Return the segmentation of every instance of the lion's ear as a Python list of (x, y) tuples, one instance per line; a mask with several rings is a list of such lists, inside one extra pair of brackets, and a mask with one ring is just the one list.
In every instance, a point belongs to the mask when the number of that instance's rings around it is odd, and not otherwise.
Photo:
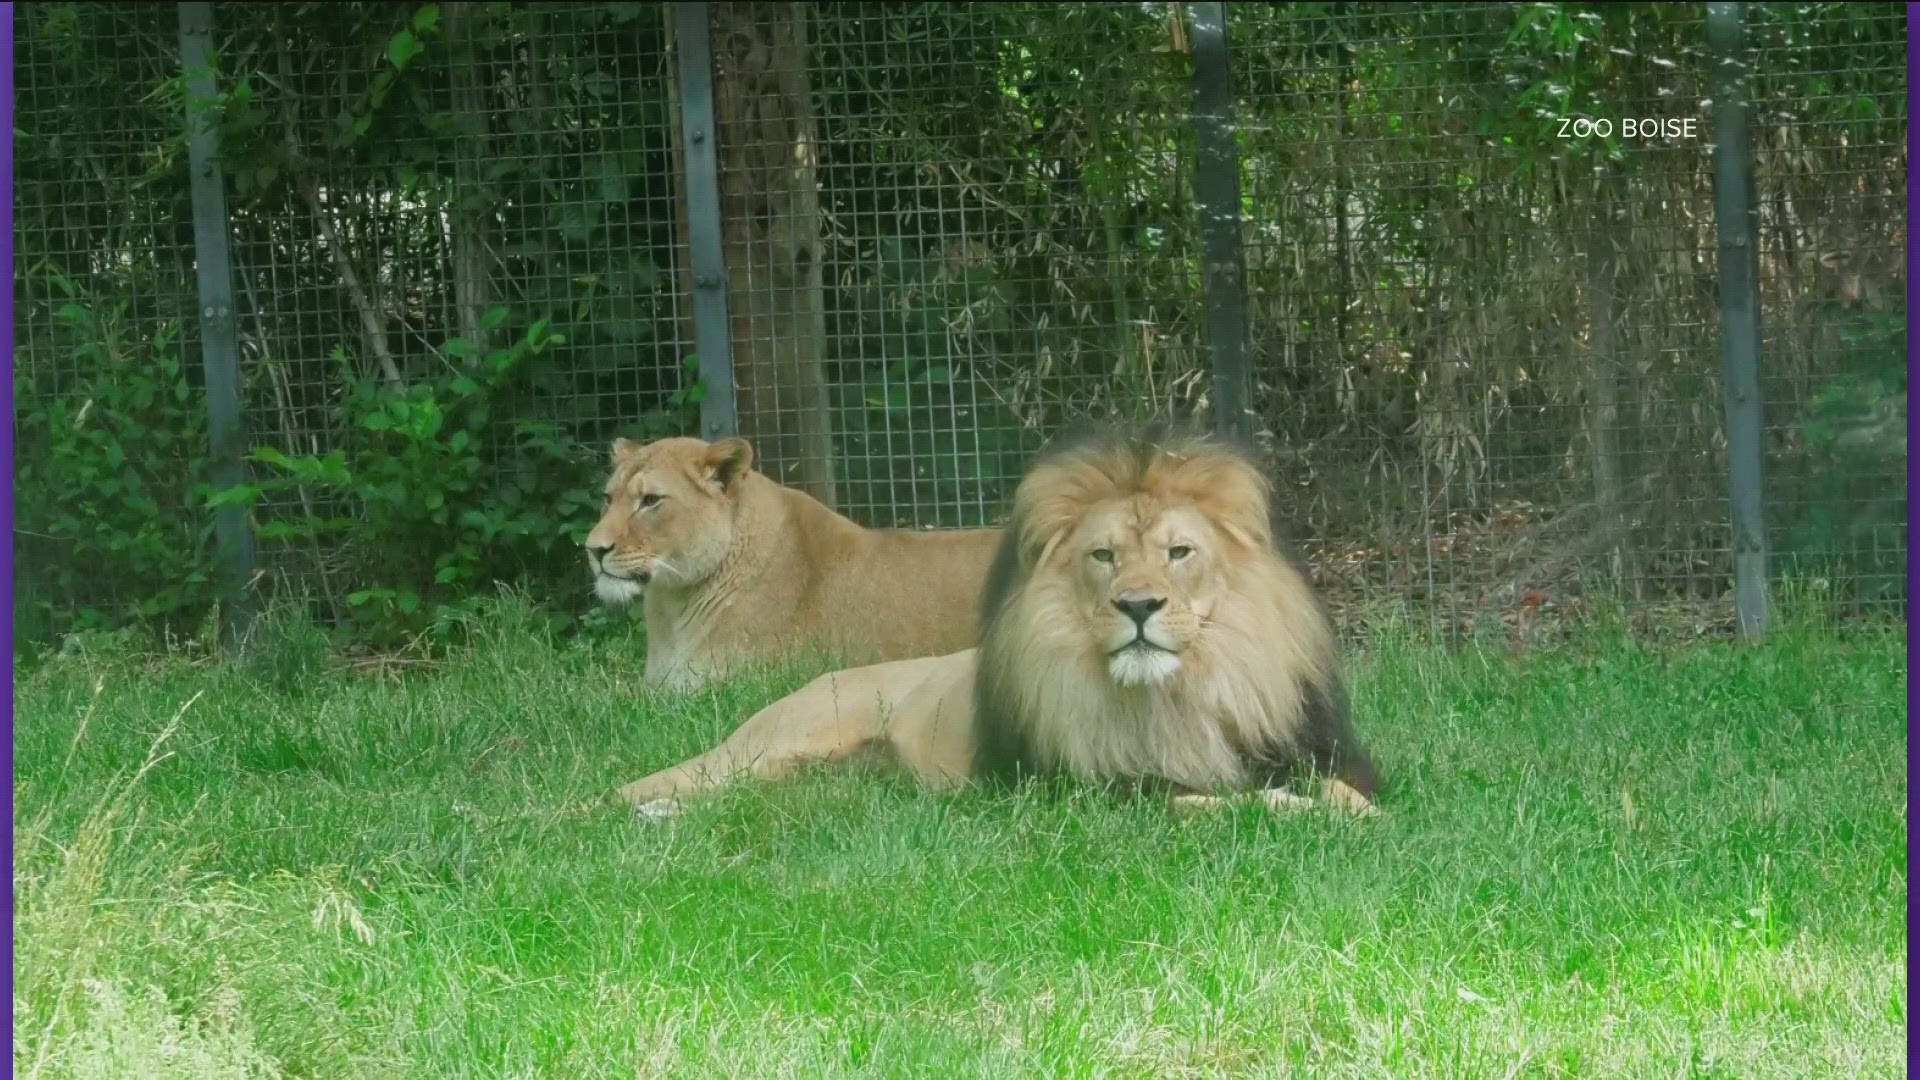
[(635, 455), (641, 448), (640, 444), (623, 437), (617, 437), (612, 444), (612, 459), (617, 464)]
[(723, 489), (728, 488), (751, 468), (754, 454), (750, 444), (739, 438), (729, 438), (713, 443), (707, 450), (705, 460), (706, 467), (712, 477)]

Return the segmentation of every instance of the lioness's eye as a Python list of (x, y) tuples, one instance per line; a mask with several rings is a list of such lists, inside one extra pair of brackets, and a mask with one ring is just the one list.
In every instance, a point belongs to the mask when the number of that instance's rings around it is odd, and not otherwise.
[(1114, 554), (1112, 550), (1104, 548), (1100, 548), (1091, 552), (1091, 557), (1096, 561), (1105, 564), (1111, 564), (1114, 560)]
[(647, 509), (653, 507), (663, 500), (663, 496), (656, 494), (649, 494), (642, 496), (639, 504), (641, 509)]
[(1192, 554), (1192, 550), (1189, 546), (1183, 545), (1175, 545), (1168, 550), (1169, 557), (1171, 561), (1178, 561), (1186, 558)]

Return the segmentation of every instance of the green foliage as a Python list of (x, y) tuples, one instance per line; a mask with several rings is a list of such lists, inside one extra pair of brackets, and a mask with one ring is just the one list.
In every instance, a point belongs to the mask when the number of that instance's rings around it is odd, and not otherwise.
[[(67, 3), (23, 14), (23, 57), (33, 71), (21, 142), (21, 247), (38, 271), (22, 285), (26, 334), (17, 375), (21, 524), (22, 644), (86, 626), (155, 621), (192, 628), (212, 603), (209, 511), (232, 504), (253, 508), (264, 587), (305, 594), (355, 643), (393, 645), (438, 629), (434, 620), (508, 579), (548, 594), (569, 615), (588, 602), (576, 549), (596, 504), (607, 439), (618, 433), (652, 438), (685, 430), (701, 396), (674, 344), (674, 282), (656, 263), (671, 244), (672, 216), (658, 214), (667, 181), (662, 83), (629, 84), (617, 65), (659, 21), (634, 22), (634, 4), (527, 10), (475, 4), (459, 28), (437, 5), (293, 4), (218, 17), (216, 98), (240, 289), (244, 421), (259, 447), (248, 483), (216, 494), (200, 485), (207, 445), (196, 350), (180, 353), (177, 327), (193, 323), (193, 271), (175, 11)], [(494, 112), (516, 149), (502, 154), (445, 89), (497, 56), (550, 33), (582, 46), (579, 56), (548, 56), (540, 91), (599, 111)], [(323, 190), (345, 254), (365, 281), (395, 288), (385, 328), (398, 386), (386, 379), (304, 192)], [(451, 288), (442, 259), (448, 216), (464, 229), (491, 218), (477, 302)], [(525, 337), (509, 343), (499, 303), (510, 294)], [(480, 341), (437, 342), (474, 313)], [(355, 201), (371, 197), (390, 209), (356, 217)], [(116, 495), (111, 473), (125, 461), (129, 494)]]
[(1903, 311), (1843, 311), (1836, 315), (1842, 370), (1826, 381), (1802, 409), (1794, 430), (1798, 453), (1783, 462), (1786, 475), (1774, 483), (1789, 497), (1771, 502), (1787, 511), (1779, 569), (1828, 579), (1854, 605), (1893, 601), (1904, 607), (1907, 597), (1907, 328)]
[[(414, 2), (229, 6), (217, 14), (215, 85), (242, 319), (245, 420), (261, 450), (249, 485), (207, 499), (196, 357), (177, 345), (196, 317), (176, 12), (160, 6), (53, 3), (21, 7), (17, 237), (22, 251), (20, 372), (22, 616), (33, 634), (127, 619), (190, 625), (209, 604), (206, 510), (230, 502), (254, 507), (272, 580), (306, 587), (362, 641), (400, 642), (505, 579), (585, 598), (575, 551), (608, 440), (692, 431), (703, 391), (686, 350), (672, 69), (661, 7), (628, 3), (446, 5)], [(1601, 187), (1618, 193), (1622, 352), (1622, 461), (1642, 464), (1626, 486), (1661, 487), (1675, 531), (1633, 543), (1677, 550), (1722, 524), (1703, 488), (1719, 431), (1713, 331), (1705, 242), (1712, 178), (1703, 142), (1560, 137), (1561, 118), (1705, 114), (1704, 26), (1697, 5), (1237, 5), (1231, 8), (1252, 362), (1262, 416), (1308, 484), (1303, 524), (1337, 544), (1419, 534), (1428, 506), (1470, 514), (1509, 496), (1556, 510), (1587, 500), (1593, 484), (1580, 465), (1590, 299), (1568, 268), (1613, 228), (1594, 216)], [(825, 4), (811, 7), (808, 80), (815, 96), (826, 341), (844, 509), (871, 524), (972, 525), (993, 514), (1041, 433), (1084, 413), (1198, 409), (1209, 394), (1193, 183), (1192, 62), (1165, 4)], [(1778, 178), (1779, 210), (1818, 247), (1894, 247), (1892, 226), (1811, 215), (1806, 208), (1886, 198), (1905, 135), (1904, 22), (1866, 4), (1753, 5), (1759, 172)], [(1848, 369), (1838, 348), (1777, 350), (1783, 384), (1827, 390), (1793, 420), (1769, 503), (1810, 507), (1780, 550), (1847, 559), (1891, 582), (1884, 539), (1903, 506), (1872, 478), (1894, 467), (1878, 420), (1905, 383)], [(503, 305), (547, 335), (537, 350), (481, 315)], [(1478, 457), (1486, 481), (1453, 487), (1455, 461)]]
[[(1018, 474), (1042, 440), (1040, 431), (1016, 425), (993, 401), (991, 389), (981, 380), (958, 375), (946, 364), (898, 361), (888, 366), (886, 381), (840, 388), (836, 441), (846, 509), (880, 527), (979, 528), (996, 524), (1012, 486), (1003, 478)], [(918, 519), (907, 516), (907, 508), (920, 508)]]
[[(523, 415), (531, 361), (566, 340), (537, 319), (512, 345), (480, 355), (465, 339), (450, 339), (439, 350), (451, 361), (441, 374), (401, 389), (354, 370), (337, 354), (348, 390), (341, 405), (342, 444), (324, 454), (290, 455), (270, 446), (257, 447), (251, 458), (273, 472), (257, 489), (265, 497), (304, 488), (311, 495), (343, 497), (350, 510), (335, 518), (293, 517), (260, 523), (262, 539), (348, 546), (364, 559), (353, 578), (362, 584), (343, 599), (355, 635), (373, 645), (399, 645), (492, 582), (563, 564), (574, 569), (574, 555), (597, 507), (595, 467), (551, 421)], [(506, 308), (494, 308), (484, 320), (488, 330), (497, 329), (507, 320)]]
[[(490, 252), (484, 270), (437, 266), (431, 284), (450, 301), (456, 274), (480, 292), (511, 280), (515, 307), (543, 314), (563, 337), (540, 390), (553, 402), (571, 398), (603, 425), (608, 414), (638, 415), (672, 392), (679, 363), (675, 282), (665, 270), (673, 245), (673, 170), (665, 84), (625, 67), (630, 50), (662, 48), (660, 20), (637, 20), (635, 5), (468, 5), (459, 21), (430, 5), (280, 5), (236, 26), (250, 54), (270, 56), (282, 40), (355, 43), (352, 61), (286, 76), (262, 60), (255, 71), (235, 61), (222, 105), (222, 149), (238, 197), (235, 215), (241, 236), (267, 242), (288, 215), (306, 215), (296, 186), (316, 182), (347, 195), (390, 192), (411, 207), (386, 219), (408, 261), (440, 260), (443, 221), (449, 218)], [(528, 100), (502, 101), (485, 85), (490, 64), (511, 67), (502, 57), (550, 39), (568, 41), (574, 50), (542, 51), (540, 66), (513, 75)], [(406, 375), (435, 362), (417, 343), (394, 342)], [(348, 306), (341, 283), (322, 272), (314, 283), (329, 310)], [(482, 106), (462, 106), (461, 93), (476, 94)]]
[[(1001, 290), (1000, 274), (991, 267), (949, 268), (930, 257), (910, 257), (899, 244), (889, 242), (861, 269), (858, 285), (845, 291), (846, 308), (830, 313), (830, 341), (849, 342), (835, 399), (837, 472), (842, 479), (846, 509), (876, 526), (982, 527), (993, 523), (1028, 455), (1039, 447), (1041, 431), (1022, 422), (1002, 404), (990, 360), (1013, 350), (1016, 322), (1002, 306), (984, 306), (961, 340), (971, 356), (956, 355), (945, 313), (966, 305), (971, 295)], [(907, 511), (921, 509), (917, 520)]]
[(136, 325), (124, 300), (108, 302), (86, 294), (68, 276), (42, 267), (32, 275), (58, 293), (51, 320), (54, 337), (69, 362), (55, 389), (50, 376), (20, 365), (14, 372), (16, 466), (14, 495), (19, 594), (15, 606), (16, 634), (27, 641), (43, 639), (55, 629), (87, 629), (131, 620), (180, 626), (198, 617), (213, 595), (205, 553), (210, 520), (198, 511), (206, 496), (206, 408), (204, 396), (183, 371), (177, 325), (169, 320)]
[[(1017, 428), (1048, 428), (1077, 414), (1159, 397), (1191, 397), (1196, 353), (1183, 326), (1157, 357), (1143, 356), (1141, 343), (1199, 297), (1190, 200), (1180, 186), (1178, 161), (1191, 153), (1191, 81), (1185, 56), (1167, 51), (1167, 10), (1158, 5), (901, 5), (888, 8), (821, 5), (810, 76), (823, 100), (855, 102), (856, 108), (821, 112), (820, 168), (833, 280), (825, 298), (830, 356), (844, 391), (847, 470), (857, 476), (894, 471), (861, 459), (876, 445), (945, 441), (970, 444), (977, 429), (988, 443), (986, 461), (1021, 443)], [(916, 470), (967, 475), (975, 464), (944, 457), (907, 464), (890, 481), (905, 484)], [(1159, 396), (1146, 370), (1156, 362), (1162, 384), (1185, 378), (1185, 393)], [(867, 59), (882, 40), (894, 61), (878, 66)], [(857, 237), (835, 226), (860, 221)], [(1003, 472), (980, 482), (1008, 484)]]

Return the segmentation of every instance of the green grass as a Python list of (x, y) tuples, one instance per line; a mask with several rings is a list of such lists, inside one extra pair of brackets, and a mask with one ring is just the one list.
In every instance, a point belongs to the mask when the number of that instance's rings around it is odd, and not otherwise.
[(1273, 818), (1254, 810), (1184, 821), (1095, 793), (931, 796), (884, 774), (815, 774), (789, 784), (738, 788), (669, 825), (642, 825), (601, 800), (612, 787), (704, 747), (806, 674), (763, 675), (695, 696), (636, 694), (643, 657), (630, 640), (556, 645), (508, 608), (442, 668), (396, 681), (317, 670), (295, 635), (251, 662), (193, 663), (94, 642), (22, 671), (16, 697), (16, 1075), (93, 1077), (797, 1075), (1892, 1076), (1904, 1073), (1906, 1007), (1905, 634), (1790, 627), (1765, 646), (1650, 651), (1602, 629), (1543, 655), (1443, 654), (1409, 641), (1379, 645), (1354, 661), (1356, 720), (1387, 773), (1386, 819)]

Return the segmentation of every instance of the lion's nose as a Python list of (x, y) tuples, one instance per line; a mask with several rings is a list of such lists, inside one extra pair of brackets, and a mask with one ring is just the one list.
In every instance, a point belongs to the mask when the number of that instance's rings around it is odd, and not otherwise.
[(596, 560), (602, 559), (613, 550), (614, 545), (610, 543), (596, 542), (590, 540), (584, 545), (588, 553)]
[(1142, 627), (1149, 617), (1165, 606), (1166, 599), (1157, 597), (1147, 597), (1145, 598), (1123, 598), (1114, 600), (1113, 605), (1136, 624)]

